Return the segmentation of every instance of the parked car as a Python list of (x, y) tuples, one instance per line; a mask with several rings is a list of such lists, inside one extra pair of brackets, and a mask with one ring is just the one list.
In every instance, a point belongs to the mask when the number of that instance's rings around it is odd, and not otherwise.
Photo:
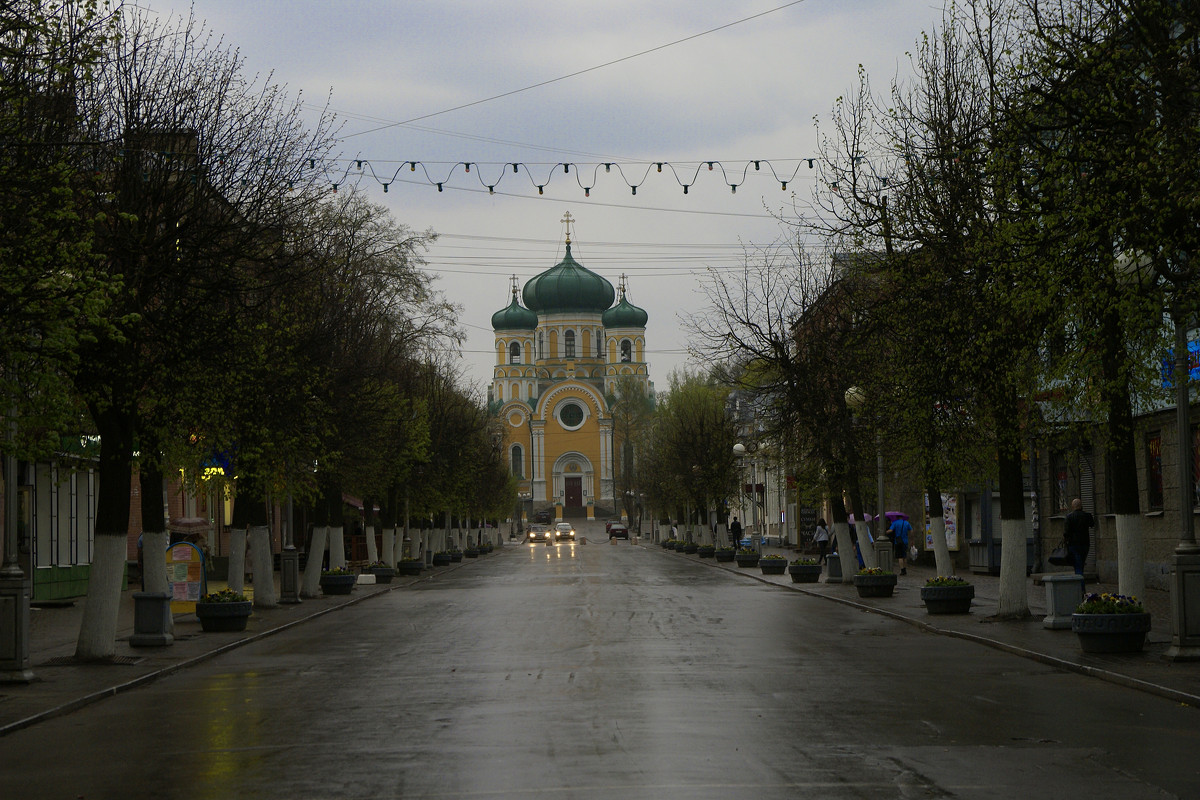
[(628, 527), (624, 524), (619, 522), (614, 522), (608, 526), (608, 534), (610, 539), (617, 538), (629, 539), (630, 535)]
[(616, 524), (620, 524), (620, 519), (610, 519), (606, 520), (605, 527), (606, 534), (610, 532), (612, 526)]
[(575, 529), (571, 523), (567, 522), (559, 522), (555, 528), (555, 540), (567, 539), (574, 541), (576, 537)]
[(529, 541), (546, 541), (552, 536), (549, 526), (544, 524), (534, 523), (529, 526), (528, 537)]

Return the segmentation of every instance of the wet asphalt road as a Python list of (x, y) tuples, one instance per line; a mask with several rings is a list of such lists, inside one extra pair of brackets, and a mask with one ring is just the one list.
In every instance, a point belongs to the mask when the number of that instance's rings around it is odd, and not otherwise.
[(1200, 794), (1200, 711), (962, 641), (923, 633), (905, 624), (763, 583), (665, 552), (622, 543), (507, 547), (458, 569), (321, 617), (186, 671), (0, 739), (0, 798), (470, 798), (889, 798), (1194, 797)]

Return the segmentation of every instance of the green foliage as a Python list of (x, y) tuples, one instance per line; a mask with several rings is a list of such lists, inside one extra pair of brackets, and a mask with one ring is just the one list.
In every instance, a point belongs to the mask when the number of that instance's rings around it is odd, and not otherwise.
[(1081, 604), (1077, 606), (1074, 613), (1081, 614), (1107, 614), (1144, 613), (1145, 609), (1136, 597), (1110, 593), (1089, 593)]

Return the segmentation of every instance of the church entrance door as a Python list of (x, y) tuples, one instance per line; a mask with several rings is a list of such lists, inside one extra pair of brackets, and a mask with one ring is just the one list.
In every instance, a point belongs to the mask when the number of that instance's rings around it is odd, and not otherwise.
[(582, 477), (564, 477), (564, 482), (565, 508), (578, 508), (582, 507)]

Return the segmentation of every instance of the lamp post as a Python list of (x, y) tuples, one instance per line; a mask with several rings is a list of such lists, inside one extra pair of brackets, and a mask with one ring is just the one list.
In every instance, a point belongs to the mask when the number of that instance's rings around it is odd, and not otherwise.
[[(31, 580), (24, 573), (19, 564), (18, 542), (17, 485), (18, 460), (12, 451), (4, 454), (4, 548), (0, 565), (0, 635), (4, 636), (0, 644), (0, 683), (30, 683), (35, 678), (31, 668), (30, 645), (30, 600)], [(16, 436), (15, 414), (10, 420), (8, 438), (10, 447), (14, 445)]]
[[(756, 460), (752, 455), (750, 460), (751, 514), (751, 547), (761, 553), (761, 538), (759, 533), (756, 464)], [(739, 442), (734, 445), (733, 451), (739, 460), (739, 476), (743, 475), (745, 466), (746, 446)]]
[(1194, 498), (1189, 410), (1190, 397), (1189, 388), (1190, 368), (1187, 335), (1187, 315), (1176, 305), (1170, 311), (1175, 329), (1175, 359), (1173, 376), (1176, 406), (1176, 425), (1178, 433), (1178, 471), (1180, 514), (1180, 539), (1172, 556), (1171, 579), (1171, 603), (1172, 643), (1164, 657), (1171, 661), (1200, 661), (1200, 546), (1196, 542), (1193, 516)]
[(301, 603), (300, 588), (299, 555), (294, 543), (294, 507), (293, 496), (289, 493), (287, 497), (283, 530), (284, 540), (280, 555), (280, 580), (281, 590), (279, 603), (287, 604)]

